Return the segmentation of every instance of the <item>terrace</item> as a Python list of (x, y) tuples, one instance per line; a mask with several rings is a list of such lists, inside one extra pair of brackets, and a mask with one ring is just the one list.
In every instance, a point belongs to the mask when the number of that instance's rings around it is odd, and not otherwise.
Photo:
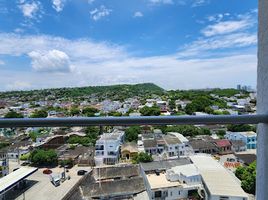
[(257, 199), (263, 200), (267, 199), (268, 193), (268, 148), (266, 148), (268, 143), (268, 67), (268, 0), (259, 0), (259, 21), (258, 44), (258, 66), (257, 89), (258, 93), (257, 100), (257, 114), (253, 115), (225, 116), (184, 116), (172, 117), (174, 116), (166, 117), (102, 117), (80, 118), (64, 118), (42, 119), (0, 119), (0, 127), (38, 127), (83, 126), (100, 125), (98, 126), (133, 125), (158, 125), (199, 124), (258, 124), (258, 132), (257, 130), (258, 137), (257, 160), (257, 184), (256, 188)]

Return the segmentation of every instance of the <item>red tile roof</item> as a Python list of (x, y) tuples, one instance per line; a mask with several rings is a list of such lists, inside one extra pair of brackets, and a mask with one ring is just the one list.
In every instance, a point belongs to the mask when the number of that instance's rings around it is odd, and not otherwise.
[(216, 140), (215, 142), (218, 147), (222, 147), (231, 146), (231, 144), (229, 140), (225, 139), (219, 139), (221, 140)]

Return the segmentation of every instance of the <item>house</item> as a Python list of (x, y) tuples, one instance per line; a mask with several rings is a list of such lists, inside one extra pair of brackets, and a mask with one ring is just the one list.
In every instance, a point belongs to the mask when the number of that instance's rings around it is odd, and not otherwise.
[(257, 135), (256, 133), (252, 131), (242, 132), (232, 132), (228, 131), (224, 137), (227, 139), (232, 140), (242, 140), (246, 145), (248, 150), (249, 149), (256, 149), (257, 145)]
[(219, 140), (214, 140), (213, 142), (216, 146), (217, 147), (219, 152), (217, 153), (222, 154), (227, 154), (232, 153), (232, 146), (229, 140), (225, 139), (217, 139)]
[(241, 140), (230, 140), (230, 141), (232, 145), (232, 150), (233, 152), (237, 152), (246, 151), (247, 149), (246, 143)]
[(88, 159), (88, 161), (86, 162), (84, 162), (84, 164), (88, 164), (88, 166), (93, 166), (94, 164), (94, 156), (93, 158), (94, 152), (94, 148), (92, 147), (77, 146), (73, 149), (68, 148), (68, 146), (66, 145), (62, 145), (64, 146), (59, 147), (56, 151), (58, 155), (58, 159), (59, 161), (68, 160), (72, 160), (74, 164), (80, 163), (81, 165), (81, 157), (87, 155), (91, 155), (87, 157)]
[(193, 153), (200, 153), (213, 154), (217, 154), (219, 150), (218, 149), (214, 143), (208, 140), (200, 139), (191, 139), (189, 142), (189, 144), (192, 148), (193, 149)]
[(165, 150), (166, 151), (169, 158), (183, 156), (185, 155), (185, 144), (180, 141), (176, 136), (169, 134), (168, 135), (164, 135), (163, 138), (165, 142), (166, 147)]
[(120, 155), (120, 145), (123, 143), (124, 137), (125, 132), (123, 131), (115, 130), (111, 133), (103, 133), (105, 134), (101, 135), (101, 138), (96, 141), (95, 148), (95, 158), (94, 156), (95, 163), (97, 166), (105, 164), (111, 165), (112, 164), (118, 163)]
[(134, 157), (138, 155), (138, 147), (136, 143), (134, 142), (130, 142), (122, 144), (121, 149), (121, 158), (125, 160), (130, 160), (134, 158)]
[[(150, 163), (142, 163), (141, 166), (145, 180), (146, 185), (149, 196), (154, 200), (159, 199), (163, 200), (184, 199), (189, 199), (193, 193), (198, 195), (197, 191), (201, 188), (201, 178), (198, 173), (197, 169), (191, 164), (187, 160), (186, 162), (178, 160), (161, 161)], [(152, 167), (148, 167), (148, 165)]]
[(109, 166), (94, 168), (91, 174), (85, 177), (85, 179), (80, 182), (79, 186), (72, 192), (72, 196), (68, 199), (109, 199), (113, 200), (120, 199), (148, 200), (150, 199), (146, 190), (144, 179), (141, 173), (139, 165), (117, 165), (113, 166)]

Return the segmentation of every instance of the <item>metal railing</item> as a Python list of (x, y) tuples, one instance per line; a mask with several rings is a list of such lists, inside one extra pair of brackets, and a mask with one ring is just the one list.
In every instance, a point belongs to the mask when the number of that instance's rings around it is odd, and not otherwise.
[(140, 125), (184, 125), (217, 124), (249, 124), (268, 123), (268, 114), (255, 114), (253, 115), (219, 115), (197, 116), (154, 116), (146, 117), (148, 116), (136, 117), (82, 117), (60, 118), (31, 118), (9, 119), (0, 119), (0, 128), (13, 127), (57, 127), (80, 126), (117, 126)]

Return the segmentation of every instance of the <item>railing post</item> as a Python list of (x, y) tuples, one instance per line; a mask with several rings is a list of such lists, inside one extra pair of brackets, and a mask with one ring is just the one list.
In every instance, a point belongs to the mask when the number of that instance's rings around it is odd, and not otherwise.
[[(268, 0), (259, 0), (259, 11), (258, 9), (259, 14), (258, 41), (258, 58), (257, 79), (257, 114), (264, 114), (268, 113)], [(264, 200), (268, 199), (268, 123), (262, 123), (258, 125), (257, 137), (258, 141), (257, 150), (257, 175), (256, 194), (258, 200)]]

